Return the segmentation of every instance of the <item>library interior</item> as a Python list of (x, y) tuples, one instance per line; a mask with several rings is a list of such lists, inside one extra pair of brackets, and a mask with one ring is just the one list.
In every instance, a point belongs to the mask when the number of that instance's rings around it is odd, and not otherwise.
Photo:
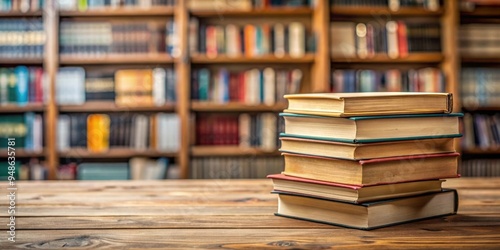
[(0, 182), (7, 192), (0, 204), (0, 222), (8, 228), (0, 243), (0, 249), (24, 248), (129, 249), (162, 248), (289, 249), (374, 248), (463, 248), (500, 249), (500, 57), (500, 0), (0, 0)]

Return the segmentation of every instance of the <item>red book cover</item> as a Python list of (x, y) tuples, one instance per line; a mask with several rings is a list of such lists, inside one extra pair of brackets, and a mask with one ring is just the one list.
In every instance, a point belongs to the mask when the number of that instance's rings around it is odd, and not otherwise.
[(217, 57), (218, 54), (217, 47), (216, 27), (212, 25), (206, 27), (206, 53), (207, 57), (211, 57), (212, 58)]
[(399, 53), (400, 57), (407, 57), (408, 55), (408, 49), (407, 32), (407, 28), (405, 23), (401, 21), (398, 21), (397, 24), (397, 35), (398, 39)]
[(39, 68), (36, 68), (35, 71), (35, 101), (41, 103), (43, 102), (43, 69)]
[(240, 72), (238, 75), (238, 82), (239, 88), (238, 98), (240, 102), (245, 102), (245, 91), (246, 87), (245, 78), (245, 74), (244, 72)]
[(239, 85), (238, 80), (239, 82), (239, 77), (237, 73), (230, 73), (229, 88), (229, 93), (230, 101), (239, 101)]

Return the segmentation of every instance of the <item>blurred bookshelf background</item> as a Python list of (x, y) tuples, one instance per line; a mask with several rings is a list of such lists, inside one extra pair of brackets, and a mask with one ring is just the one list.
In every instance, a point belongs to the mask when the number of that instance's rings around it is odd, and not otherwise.
[(280, 172), (283, 166), (278, 137), (283, 125), (277, 114), (288, 105), (282, 96), (287, 93), (405, 91), (450, 92), (454, 94), (454, 112), (465, 112), (462, 125), (464, 137), (457, 141), (456, 149), (462, 154), (461, 176), (500, 176), (500, 1), (482, 0), (184, 0), (0, 0), (0, 178), (7, 176), (7, 138), (16, 138), (16, 171), (20, 180), (56, 180), (216, 178), (264, 178), (267, 174)]

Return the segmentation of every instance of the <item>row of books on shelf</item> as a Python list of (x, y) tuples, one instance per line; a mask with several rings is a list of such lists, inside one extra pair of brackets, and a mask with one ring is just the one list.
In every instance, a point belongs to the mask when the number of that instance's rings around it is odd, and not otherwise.
[(43, 74), (43, 69), (40, 67), (34, 67), (18, 66), (14, 68), (0, 68), (0, 105), (6, 105), (10, 104), (23, 106), (29, 103), (43, 103), (44, 99)]
[(177, 114), (160, 113), (150, 114), (110, 113), (112, 114), (78, 114), (60, 115), (57, 124), (57, 141), (58, 149), (63, 152), (76, 148), (87, 150), (91, 152), (105, 152), (111, 148), (130, 148), (138, 151), (153, 150), (161, 152), (178, 152), (180, 141), (180, 123)]
[(43, 9), (44, 4), (44, 0), (4, 0), (0, 1), (0, 12), (16, 12), (23, 13), (39, 11), (39, 10)]
[(176, 100), (176, 82), (174, 70), (170, 68), (136, 69), (123, 69), (109, 72), (107, 71), (92, 71), (86, 72), (84, 68), (78, 67), (64, 67), (59, 69), (56, 79), (56, 101), (58, 104), (79, 105), (83, 104), (87, 101), (113, 101), (119, 106), (129, 107), (142, 106), (161, 106), (167, 103), (174, 103)]
[(250, 10), (254, 8), (258, 9), (263, 8), (286, 7), (314, 6), (315, 0), (187, 0), (188, 9), (193, 10), (219, 10), (217, 11), (226, 10)]
[(283, 160), (281, 157), (271, 156), (267, 157), (263, 156), (251, 156), (249, 157), (196, 157), (191, 160), (190, 174), (190, 178), (195, 179), (239, 179), (260, 178), (264, 178), (270, 174), (280, 172), (283, 170)]
[(445, 92), (445, 82), (444, 75), (440, 69), (428, 67), (427, 68), (404, 70), (396, 69), (382, 70), (375, 70), (361, 69), (357, 70), (351, 69), (338, 69), (332, 71), (332, 92), (382, 92), (386, 91), (395, 92)]
[[(382, 92), (380, 93), (355, 93), (299, 94), (286, 96), (289, 102), (288, 108), (280, 114), (285, 120), (284, 133), (280, 134), (281, 148), (285, 163), (283, 173), (269, 176), (273, 181), (274, 193), (278, 194), (278, 210), (276, 215), (361, 229), (370, 229), (437, 216), (453, 214), (457, 211), (457, 193), (453, 190), (441, 190), (442, 179), (458, 177), (458, 165), (459, 153), (455, 152), (453, 138), (459, 137), (459, 119), (461, 115), (451, 113), (451, 94), (441, 93), (424, 93)], [(403, 99), (405, 104), (401, 106)]]
[(63, 20), (60, 24), (59, 43), (59, 52), (63, 55), (94, 56), (103, 56), (109, 54), (127, 54), (131, 53), (152, 54), (156, 54), (160, 53), (175, 56), (178, 54), (178, 48), (176, 28), (174, 20), (158, 21), (86, 21)]
[(217, 103), (239, 102), (252, 105), (259, 104), (273, 105), (280, 102), (284, 102), (283, 95), (293, 93), (298, 93), (300, 89), (303, 78), (302, 70), (298, 69), (276, 69), (269, 67), (262, 69), (252, 69), (244, 71), (229, 71), (226, 67), (211, 71), (205, 68), (193, 70), (191, 80), (191, 100), (209, 101)]
[(276, 114), (272, 113), (267, 113), (253, 114), (243, 113), (238, 115), (227, 114), (213, 114), (207, 115), (199, 114), (196, 118), (195, 133), (196, 145), (234, 145), (247, 148), (252, 147), (259, 148), (263, 150), (272, 151), (276, 150), (277, 146), (277, 132), (281, 123), (279, 123)]
[(459, 36), (459, 50), (462, 55), (467, 56), (496, 56), (500, 55), (500, 25), (493, 23), (474, 23), (472, 24), (464, 24), (460, 25)]
[(499, 2), (495, 0), (461, 0), (461, 10), (466, 11), (474, 11), (476, 7), (494, 7), (492, 8), (498, 7), (500, 6), (500, 2)]
[[(0, 161), (0, 181), (4, 180), (8, 180), (9, 176), (13, 176), (17, 180), (47, 180), (47, 167), (45, 162), (40, 160), (36, 158), (30, 158), (27, 162), (15, 161), (11, 164), (9, 164), (13, 162), (4, 161)], [(9, 167), (14, 166), (14, 170), (9, 173)]]
[(500, 114), (489, 114), (473, 113), (466, 113), (463, 120), (464, 126), (464, 137), (462, 141), (463, 147), (465, 149), (474, 149), (479, 148), (484, 150), (500, 148)]
[(463, 106), (470, 108), (485, 106), (500, 106), (500, 72), (494, 68), (470, 68), (464, 67), (461, 72), (461, 86)]
[(381, 54), (389, 56), (391, 58), (403, 58), (412, 53), (421, 52), (441, 52), (441, 28), (439, 23), (431, 23), (427, 22), (417, 23), (401, 21), (389, 21), (384, 24), (377, 22), (360, 23), (352, 22), (332, 22), (330, 26), (330, 51), (333, 56), (339, 58), (352, 58), (356, 57), (363, 58), (369, 58)]
[(123, 7), (129, 8), (134, 7), (138, 7), (142, 9), (150, 9), (156, 6), (172, 6), (175, 4), (175, 0), (126, 0), (122, 1), (118, 0), (85, 0), (81, 1), (73, 0), (58, 0), (58, 6), (57, 4), (59, 10), (74, 11), (79, 11), (83, 12), (88, 10), (105, 9), (113, 9)]
[(9, 138), (15, 138), (15, 149), (23, 149), (26, 151), (41, 152), (43, 149), (44, 134), (43, 129), (43, 119), (42, 115), (31, 112), (25, 112), (24, 114), (0, 115), (0, 148), (4, 149), (7, 148)]
[(206, 24), (195, 18), (191, 18), (189, 25), (189, 49), (192, 54), (200, 53), (212, 58), (222, 55), (230, 57), (244, 56), (251, 57), (267, 55), (274, 55), (278, 57), (289, 55), (292, 57), (301, 57), (307, 52), (315, 52), (315, 46), (314, 36), (306, 28), (304, 24), (299, 22), (266, 24), (253, 24), (249, 23), (244, 25), (231, 24), (217, 25)]
[(466, 177), (500, 177), (500, 159), (464, 159), (461, 164), (460, 169), (461, 176)]
[(401, 7), (406, 8), (406, 7), (415, 8), (423, 8), (432, 11), (440, 10), (439, 9), (442, 4), (442, 0), (330, 0), (330, 4), (334, 7), (338, 6), (341, 7), (350, 7), (354, 8), (359, 7), (386, 7), (393, 11), (398, 11)]
[(0, 19), (0, 57), (7, 58), (40, 58), (44, 55), (45, 33), (43, 27), (43, 22), (41, 18), (26, 18), (20, 19), (17, 18), (13, 19)]

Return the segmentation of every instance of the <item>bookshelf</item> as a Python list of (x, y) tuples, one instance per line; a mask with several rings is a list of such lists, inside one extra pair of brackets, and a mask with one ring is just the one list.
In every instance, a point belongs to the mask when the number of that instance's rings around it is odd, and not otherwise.
[[(255, 68), (261, 70), (268, 66), (278, 69), (300, 69), (303, 73), (301, 92), (330, 92), (332, 71), (337, 68), (376, 68), (382, 70), (392, 68), (435, 67), (441, 70), (446, 77), (445, 90), (454, 94), (454, 108), (459, 111), (462, 106), (460, 102), (459, 69), (460, 63), (486, 63), (495, 62), (497, 58), (459, 57), (456, 40), (459, 18), (463, 16), (472, 17), (471, 13), (460, 12), (458, 1), (444, 0), (438, 9), (433, 11), (415, 7), (402, 7), (395, 12), (387, 7), (331, 6), (328, 0), (317, 0), (314, 7), (297, 7), (253, 8), (249, 10), (189, 10), (187, 1), (178, 1), (172, 6), (154, 6), (147, 9), (135, 8), (104, 8), (81, 11), (57, 10), (55, 0), (47, 0), (44, 10), (27, 13), (1, 13), (0, 18), (33, 17), (43, 17), (46, 40), (44, 58), (0, 58), (0, 66), (25, 65), (43, 65), (49, 85), (46, 104), (22, 106), (2, 106), (0, 114), (19, 113), (31, 111), (44, 113), (45, 137), (44, 151), (40, 153), (22, 153), (22, 157), (37, 157), (45, 159), (48, 167), (48, 179), (57, 179), (57, 169), (62, 159), (77, 158), (85, 161), (126, 159), (135, 156), (172, 158), (180, 168), (180, 178), (188, 178), (190, 174), (190, 163), (194, 158), (207, 157), (266, 157), (279, 156), (278, 150), (263, 150), (257, 147), (241, 147), (233, 145), (196, 145), (193, 138), (196, 121), (193, 117), (210, 114), (248, 114), (277, 113), (287, 106), (278, 102), (274, 104), (249, 104), (231, 101), (224, 104), (191, 99), (192, 72), (201, 68), (215, 69), (226, 68), (230, 71), (247, 70)], [(67, 151), (57, 150), (57, 123), (59, 115), (83, 113), (135, 113), (153, 114), (161, 112), (177, 114), (180, 122), (180, 142), (178, 152), (161, 152), (153, 150), (139, 151), (128, 148), (113, 148), (101, 153), (93, 153), (83, 148), (73, 148)], [(159, 106), (147, 106), (121, 107), (112, 102), (88, 102), (82, 105), (60, 105), (56, 103), (56, 78), (58, 69), (69, 66), (90, 69), (124, 69), (154, 67), (172, 67), (177, 79), (176, 91), (177, 101)], [(83, 56), (59, 53), (59, 27), (62, 21), (68, 20), (87, 21), (126, 20), (132, 18), (140, 20), (159, 20), (174, 19), (177, 31), (177, 52), (175, 56), (164, 53), (109, 54), (97, 56)], [(233, 22), (237, 24), (275, 22), (282, 21), (287, 24), (296, 20), (304, 25), (307, 31), (314, 35), (314, 50), (308, 51), (302, 56), (264, 54), (253, 56), (231, 56), (222, 54), (212, 57), (202, 53), (193, 53), (189, 47), (189, 27), (191, 18), (196, 18), (203, 24), (225, 25)], [(381, 16), (390, 20), (403, 20), (433, 22), (438, 23), (443, 27), (440, 32), (441, 50), (437, 52), (417, 52), (395, 58), (380, 53), (368, 58), (332, 56), (330, 45), (330, 29), (332, 21), (366, 22)], [(478, 14), (481, 18), (493, 14), (486, 9)], [(473, 149), (464, 153), (474, 153)]]

